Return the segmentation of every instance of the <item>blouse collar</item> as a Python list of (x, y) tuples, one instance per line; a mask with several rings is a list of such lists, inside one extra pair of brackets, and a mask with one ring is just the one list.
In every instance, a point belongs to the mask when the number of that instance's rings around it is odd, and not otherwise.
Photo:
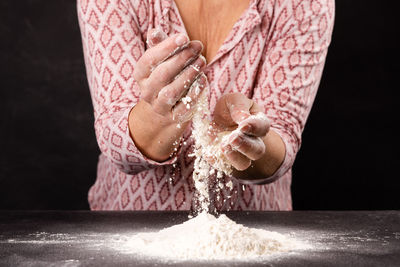
[[(243, 13), (235, 23), (229, 33), (223, 44), (222, 44), (212, 62), (209, 62), (208, 65), (213, 63), (229, 51), (238, 44), (245, 34), (261, 23), (261, 18), (260, 14), (258, 10), (258, 4), (260, 0), (250, 0), (249, 6)], [(169, 30), (169, 13), (174, 4), (174, 0), (161, 0), (163, 26), (168, 33)], [(179, 13), (177, 14), (183, 25), (182, 20)], [(187, 35), (185, 26), (183, 26), (183, 29)]]

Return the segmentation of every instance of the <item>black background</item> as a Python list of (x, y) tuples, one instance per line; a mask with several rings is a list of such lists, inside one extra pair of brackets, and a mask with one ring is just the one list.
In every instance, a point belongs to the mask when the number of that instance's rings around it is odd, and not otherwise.
[[(0, 8), (0, 209), (88, 209), (87, 191), (95, 179), (97, 159), (99, 152), (94, 134), (92, 107), (85, 73), (79, 29), (76, 14), (76, 2), (72, 0), (47, 1), (43, 0), (6, 1), (1, 0)], [(399, 149), (398, 132), (394, 130), (398, 123), (398, 101), (394, 91), (399, 89), (399, 73), (395, 67), (398, 44), (395, 40), (399, 37), (397, 9), (388, 5), (389, 1), (355, 0), (337, 0), (335, 28), (320, 88), (303, 135), (303, 144), (294, 165), (292, 190), (295, 209), (346, 210), (371, 209), (400, 209), (399, 184)]]

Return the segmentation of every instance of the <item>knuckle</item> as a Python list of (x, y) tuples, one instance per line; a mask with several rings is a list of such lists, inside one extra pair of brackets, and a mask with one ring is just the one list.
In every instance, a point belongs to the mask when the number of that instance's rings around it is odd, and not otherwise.
[(194, 55), (193, 54), (189, 49), (185, 49), (179, 53), (178, 56), (178, 60), (183, 62), (184, 63), (189, 59), (193, 58)]
[(168, 99), (167, 92), (166, 92), (162, 90), (163, 91), (160, 91), (156, 98), (157, 100), (157, 102), (161, 102), (163, 103), (168, 101)]
[(152, 97), (150, 93), (146, 91), (143, 91), (141, 94), (141, 98), (147, 102), (150, 103), (152, 99)]
[(171, 105), (173, 105), (178, 101), (180, 94), (178, 91), (172, 88), (171, 89), (170, 91), (169, 89), (169, 96), (167, 98), (167, 102)]
[(186, 109), (186, 108), (181, 105), (177, 105), (173, 110), (174, 120), (180, 122), (185, 122), (187, 118)]
[(137, 83), (139, 87), (141, 92), (146, 90), (148, 87), (148, 81), (145, 79), (142, 80), (137, 82)]
[(166, 82), (164, 81), (169, 81), (170, 79), (170, 75), (168, 71), (167, 69), (166, 71), (166, 69), (162, 67), (156, 74), (156, 77), (161, 81)]
[(162, 107), (162, 106), (157, 103), (156, 103), (152, 105), (153, 110), (158, 114), (163, 115), (164, 111)]
[(151, 88), (151, 80), (149, 79), (146, 79), (142, 80), (139, 84), (139, 86), (142, 92), (146, 91), (150, 91), (149, 88)]
[(167, 103), (170, 102), (171, 96), (171, 92), (169, 88), (168, 87), (164, 87), (163, 90), (162, 88), (158, 94), (157, 98), (159, 101)]
[(146, 51), (144, 60), (143, 64), (144, 62), (147, 66), (152, 67), (156, 65), (157, 63), (156, 57), (153, 54), (151, 50), (152, 49), (150, 49)]

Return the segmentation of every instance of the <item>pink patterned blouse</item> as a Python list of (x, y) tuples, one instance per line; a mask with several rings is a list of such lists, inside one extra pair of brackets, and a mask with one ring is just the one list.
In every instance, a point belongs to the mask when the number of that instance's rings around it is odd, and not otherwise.
[[(99, 158), (96, 183), (90, 188), (88, 197), (91, 209), (96, 210), (187, 210), (191, 208), (194, 189), (192, 177), (194, 159), (188, 156), (192, 149), (193, 140), (190, 136), (190, 127), (184, 134), (184, 142), (177, 155), (167, 161), (159, 163), (147, 158), (138, 150), (129, 134), (128, 125), (128, 114), (140, 97), (140, 91), (132, 73), (138, 60), (147, 48), (146, 33), (151, 28), (160, 27), (169, 35), (186, 31), (174, 0), (77, 0), (77, 8), (88, 81), (94, 109), (96, 137), (101, 151)], [(301, 143), (301, 134), (315, 97), (319, 84), (332, 34), (334, 18), (334, 0), (251, 0), (249, 6), (234, 25), (212, 62), (208, 62), (205, 72), (210, 86), (209, 102), (211, 111), (217, 101), (224, 93), (241, 92), (262, 106), (271, 122), (271, 128), (279, 134), (285, 143), (286, 151), (284, 162), (271, 178), (278, 178), (275, 182), (263, 185), (244, 185), (231, 177), (225, 177), (226, 182), (233, 180), (233, 190), (227, 188), (212, 196), (218, 209), (249, 210), (291, 210), (291, 168)]]

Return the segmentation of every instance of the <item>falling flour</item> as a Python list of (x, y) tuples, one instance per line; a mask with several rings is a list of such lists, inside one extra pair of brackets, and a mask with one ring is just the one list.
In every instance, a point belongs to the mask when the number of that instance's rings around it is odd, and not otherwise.
[[(207, 93), (208, 88), (205, 88), (199, 98), (196, 111), (193, 116), (192, 123), (193, 123), (192, 136), (194, 140), (194, 149), (192, 154), (190, 156), (195, 156), (193, 178), (198, 200), (199, 206), (197, 207), (198, 211), (209, 211), (210, 199), (209, 194), (210, 186), (209, 181), (210, 176), (216, 174), (216, 179), (221, 179), (224, 174), (229, 176), (232, 172), (232, 167), (223, 154), (221, 147), (221, 140), (229, 133), (225, 132), (213, 137), (210, 111), (208, 108)], [(196, 81), (193, 85), (195, 90), (199, 85)], [(220, 189), (218, 186), (216, 189)]]
[[(183, 223), (162, 230), (158, 232), (146, 233), (139, 233), (129, 240), (127, 245), (135, 252), (141, 255), (158, 258), (176, 260), (258, 260), (275, 253), (289, 251), (297, 247), (297, 243), (281, 234), (260, 229), (250, 228), (236, 223), (223, 214), (217, 218), (209, 213), (210, 205), (209, 190), (219, 190), (223, 187), (233, 188), (232, 181), (222, 182), (224, 174), (229, 176), (232, 172), (232, 167), (226, 159), (221, 149), (221, 142), (228, 140), (230, 135), (238, 131), (220, 133), (216, 135), (212, 133), (212, 123), (207, 98), (208, 92), (206, 87), (199, 96), (200, 86), (196, 79), (189, 90), (194, 90), (199, 97), (192, 121), (193, 123), (192, 136), (194, 140), (194, 150), (190, 156), (195, 157), (193, 177), (196, 192), (197, 204), (197, 216)], [(187, 96), (182, 99), (183, 104), (189, 105), (193, 100)], [(209, 179), (213, 175), (218, 182), (211, 185)]]

